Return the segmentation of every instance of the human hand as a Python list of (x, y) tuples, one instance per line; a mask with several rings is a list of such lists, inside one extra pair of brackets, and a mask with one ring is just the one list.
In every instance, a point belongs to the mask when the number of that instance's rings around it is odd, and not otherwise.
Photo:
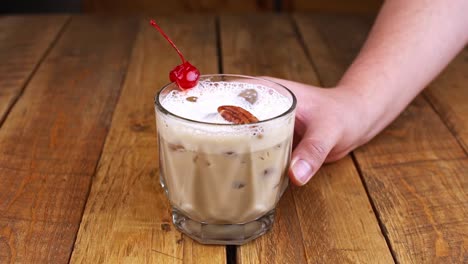
[(355, 148), (364, 143), (368, 140), (369, 125), (366, 124), (366, 120), (359, 95), (350, 89), (340, 88), (325, 89), (291, 81), (268, 77), (262, 77), (284, 85), (289, 89), (297, 96), (297, 102), (295, 128), (294, 143), (296, 146), (293, 151), (291, 163), (289, 170), (290, 178), (295, 185), (305, 185), (321, 166), (325, 162), (332, 162), (340, 159), (346, 155)]

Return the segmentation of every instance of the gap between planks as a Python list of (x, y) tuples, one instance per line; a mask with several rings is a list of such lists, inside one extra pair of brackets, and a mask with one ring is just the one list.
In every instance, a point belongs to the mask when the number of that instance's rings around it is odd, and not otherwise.
[[(351, 156), (353, 164), (359, 176), (362, 185), (366, 193), (368, 200), (371, 205), (372, 209), (382, 234), (388, 247), (394, 262), (397, 263), (394, 250), (392, 246), (388, 237), (387, 231), (373, 200), (369, 192), (368, 187), (365, 181), (360, 167), (353, 152), (347, 155)], [(295, 33), (302, 48), (306, 56), (313, 68), (317, 77), (319, 84), (325, 89), (325, 85), (320, 74), (318, 73), (317, 66), (314, 62), (310, 53), (307, 47), (307, 45), (295, 18), (291, 15), (289, 15), (290, 20)], [(322, 43), (330, 50), (329, 44), (325, 41)]]
[[(436, 106), (433, 102), (429, 97), (426, 92), (423, 91), (422, 94), (423, 98), (427, 101), (430, 106), (437, 115), (441, 121), (447, 128), (455, 139), (461, 148), (465, 153), (465, 154), (468, 158), (468, 150), (463, 143), (462, 139), (459, 136), (457, 132), (450, 124), (449, 121), (444, 118), (443, 119), (443, 114), (440, 109), (436, 107)], [(428, 89), (430, 88), (425, 88)]]
[[(97, 169), (101, 161), (103, 151), (108, 139), (110, 128), (105, 137), (104, 142), (100, 151), (99, 150), (98, 158), (92, 173), (92, 176), (88, 184), (86, 195), (85, 203), (83, 205), (81, 209), (81, 217), (78, 226), (80, 227), (82, 223), (85, 210), (91, 190), (92, 184), (97, 172)], [(121, 96), (124, 84), (127, 78), (127, 75), (130, 64), (130, 62), (128, 62), (125, 67), (125, 71), (124, 71), (122, 79), (119, 85), (120, 86), (116, 101), (117, 102), (114, 106), (114, 110), (116, 108)], [(68, 258), (68, 263), (70, 263), (73, 251), (74, 251), (77, 237), (78, 235), (78, 229), (74, 237), (73, 242)], [(132, 43), (129, 48), (130, 52), (129, 59), (133, 55), (131, 54), (134, 48), (137, 36), (135, 33), (133, 38)], [(113, 111), (109, 120), (113, 120), (114, 115), (115, 111)], [(70, 22), (72, 18), (70, 16), (68, 22)]]
[(394, 262), (395, 263), (399, 263), (397, 260), (395, 251), (391, 244), (390, 239), (388, 236), (388, 231), (384, 224), (382, 220), (379, 212), (376, 207), (375, 202), (370, 194), (369, 189), (364, 178), (363, 173), (355, 155), (353, 151), (352, 153), (348, 154), (351, 155), (353, 163), (356, 168), (362, 184), (364, 188), (373, 211), (380, 228), (380, 230), (386, 242), (389, 249)]

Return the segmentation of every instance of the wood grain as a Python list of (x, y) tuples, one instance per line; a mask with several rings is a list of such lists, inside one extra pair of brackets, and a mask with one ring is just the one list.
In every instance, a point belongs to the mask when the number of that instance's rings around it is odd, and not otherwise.
[[(341, 76), (352, 62), (365, 40), (372, 20), (368, 17), (347, 15), (316, 15), (295, 14), (294, 18), (296, 25), (303, 40), (307, 51), (313, 62), (321, 84), (326, 87), (332, 87), (336, 85)], [(337, 35), (348, 41), (336, 41)]]
[(415, 164), (405, 164), (369, 169), (364, 171), (364, 176), (386, 229), (397, 259), (401, 263), (466, 263), (468, 259), (468, 252), (466, 244), (468, 240), (468, 182), (467, 174), (468, 170), (468, 159), (464, 158), (457, 160), (425, 161)]
[[(466, 175), (468, 165), (465, 153), (439, 117), (423, 97), (419, 97), (404, 111), (398, 119), (367, 145), (355, 151), (355, 155), (364, 177), (369, 193), (378, 212), (386, 235), (390, 242), (396, 260), (401, 263), (459, 263), (466, 262), (468, 258), (466, 243), (468, 236), (468, 227), (466, 223), (468, 209), (467, 196), (468, 185)], [(358, 39), (347, 34), (347, 30), (351, 27), (366, 33), (370, 27), (353, 18), (321, 16), (297, 16), (296, 20), (308, 47), (312, 57), (324, 55), (320, 53), (314, 53), (314, 40), (318, 37), (325, 40), (333, 53), (325, 56), (333, 56), (337, 65), (333, 72), (340, 73), (333, 78), (333, 74), (323, 76), (329, 84), (337, 81), (341, 75), (340, 71), (350, 63), (349, 59), (357, 53), (357, 49), (352, 51), (339, 47), (339, 43), (346, 43), (351, 46), (361, 46)], [(443, 92), (451, 93), (452, 86), (463, 87), (463, 78), (454, 78), (449, 86), (443, 82)], [(323, 65), (319, 62), (315, 64), (319, 72), (333, 68), (333, 64), (329, 62)], [(449, 76), (459, 76), (462, 68), (449, 68), (445, 74)], [(311, 28), (315, 36), (308, 40), (308, 33)]]
[[(304, 263), (308, 262), (331, 263), (343, 263), (343, 261), (368, 263), (379, 261), (383, 263), (392, 262), (390, 252), (381, 233), (362, 184), (351, 160), (348, 156), (344, 161), (322, 169), (307, 186), (299, 188), (290, 187), (280, 201), (274, 226), (272, 231), (259, 239), (238, 248), (238, 263)], [(221, 18), (221, 39), (224, 71), (228, 73), (239, 73), (251, 75), (270, 75), (318, 85), (318, 80), (311, 64), (308, 60), (293, 29), (291, 21), (286, 16), (264, 15), (256, 16), (227, 16)], [(354, 239), (348, 241), (348, 235)]]
[(66, 263), (69, 258), (89, 189), (90, 180), (93, 174), (107, 133), (113, 110), (127, 66), (127, 61), (134, 38), (135, 25), (128, 20), (113, 20), (84, 17), (74, 17), (54, 48), (43, 62), (29, 83), (24, 93), (10, 113), (0, 132), (0, 216), (0, 263)]
[(417, 97), (398, 118), (376, 137), (372, 141), (369, 147), (365, 146), (355, 151), (356, 157), (358, 158), (360, 166), (364, 169), (372, 167), (387, 166), (404, 163), (415, 163), (428, 160), (453, 159), (464, 157), (465, 153), (456, 140), (431, 107), (426, 100), (421, 97)]
[(393, 263), (392, 256), (378, 224), (371, 205), (366, 194), (359, 175), (354, 166), (351, 158), (348, 156), (338, 162), (324, 166), (314, 178), (306, 186), (296, 189), (295, 194), (296, 205), (301, 224), (304, 242), (309, 263)]
[(253, 264), (256, 263), (305, 263), (306, 261), (301, 228), (297, 214), (292, 190), (288, 189), (283, 195), (277, 207), (274, 225), (271, 231), (265, 235), (245, 245), (237, 247), (237, 263)]
[[(157, 136), (155, 124), (153, 98), (158, 89), (168, 82), (168, 72), (176, 65), (181, 64), (178, 57), (167, 42), (144, 20), (140, 26), (138, 37), (132, 54), (131, 63), (120, 99), (115, 111), (110, 132), (105, 145), (80, 228), (71, 261), (73, 263), (220, 263), (226, 262), (225, 246), (203, 246), (178, 232), (172, 224), (170, 206), (159, 183), (157, 144)], [(158, 19), (159, 23), (177, 44), (187, 58), (205, 74), (217, 72), (215, 25), (214, 18), (189, 16), (172, 19)]]
[(465, 48), (448, 66), (446, 70), (432, 83), (429, 86), (424, 93), (452, 132), (456, 137), (463, 147), (466, 153), (468, 153), (468, 91), (467, 87), (468, 81), (468, 48)]
[(0, 17), (0, 121), (0, 126), (8, 111), (20, 95), (25, 85), (47, 51), (53, 44), (55, 39), (64, 25), (68, 18), (67, 16), (48, 16), (43, 15), (39, 16), (10, 16)]

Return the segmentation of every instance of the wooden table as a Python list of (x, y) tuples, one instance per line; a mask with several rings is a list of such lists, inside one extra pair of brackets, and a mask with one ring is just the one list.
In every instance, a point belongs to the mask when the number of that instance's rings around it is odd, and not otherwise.
[[(206, 246), (196, 243), (176, 230), (171, 223), (170, 208), (158, 181), (157, 145), (152, 95), (168, 80), (168, 71), (180, 60), (164, 39), (149, 26), (147, 18), (118, 18), (87, 16), (50, 15), (46, 16), (2, 16), (0, 22), (0, 263), (181, 263), (406, 263), (468, 263), (468, 49), (464, 50), (434, 82), (379, 136), (340, 161), (323, 167), (310, 183), (301, 188), (289, 187), (280, 202), (273, 231), (258, 239), (241, 247)], [(202, 73), (240, 73), (250, 75), (269, 75), (328, 87), (335, 84), (362, 44), (372, 22), (364, 17), (262, 14), (257, 15), (158, 17), (159, 22)]]

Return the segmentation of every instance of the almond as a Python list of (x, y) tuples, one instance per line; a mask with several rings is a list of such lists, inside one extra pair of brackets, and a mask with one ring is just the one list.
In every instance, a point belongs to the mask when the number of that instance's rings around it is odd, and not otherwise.
[(247, 124), (254, 123), (259, 121), (255, 116), (248, 111), (246, 110), (241, 107), (229, 105), (218, 106), (218, 112), (225, 120), (235, 124)]

